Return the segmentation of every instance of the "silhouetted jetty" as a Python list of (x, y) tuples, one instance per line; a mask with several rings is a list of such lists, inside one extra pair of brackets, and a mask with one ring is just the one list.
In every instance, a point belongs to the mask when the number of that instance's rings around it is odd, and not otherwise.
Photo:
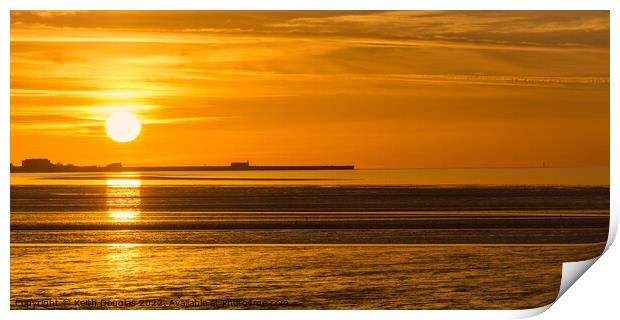
[(254, 171), (277, 170), (353, 170), (355, 165), (336, 165), (298, 166), (258, 166), (250, 165), (249, 161), (243, 162), (233, 162), (228, 166), (142, 166), (126, 167), (119, 163), (113, 163), (106, 166), (77, 166), (70, 164), (65, 165), (58, 163), (54, 164), (48, 159), (27, 159), (22, 161), (22, 166), (17, 166), (11, 165), (10, 172), (14, 173), (25, 172), (37, 173), (56, 172), (107, 172), (140, 171)]

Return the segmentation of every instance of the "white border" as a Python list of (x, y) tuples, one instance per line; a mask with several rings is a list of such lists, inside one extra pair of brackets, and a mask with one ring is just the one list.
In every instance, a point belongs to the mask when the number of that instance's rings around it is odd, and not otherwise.
[[(0, 164), (7, 164), (0, 171), (0, 210), (1, 274), (0, 309), (4, 319), (38, 319), (42, 317), (64, 319), (77, 319), (90, 318), (94, 319), (147, 317), (154, 319), (166, 319), (171, 316), (192, 319), (221, 319), (230, 317), (252, 319), (290, 318), (311, 319), (318, 317), (355, 317), (361, 319), (375, 319), (379, 317), (406, 319), (413, 317), (424, 319), (491, 319), (528, 317), (543, 312), (547, 307), (517, 311), (292, 311), (254, 311), (238, 312), (225, 310), (209, 311), (56, 311), (52, 312), (34, 311), (9, 311), (10, 288), (9, 283), (10, 268), (9, 257), (9, 215), (10, 209), (8, 164), (10, 160), (9, 136), (10, 130), (10, 93), (10, 50), (9, 10), (82, 10), (86, 9), (129, 10), (199, 10), (239, 10), (340, 10), (344, 9), (365, 10), (391, 9), (396, 10), (436, 10), (440, 9), (461, 10), (612, 10), (611, 26), (611, 51), (617, 53), (617, 16), (619, 2), (611, 0), (419, 0), (330, 0), (248, 0), (224, 1), (190, 0), (110, 0), (106, 1), (54, 0), (0, 0), (0, 71), (0, 133), (2, 137), (0, 146)], [(617, 162), (620, 131), (617, 122), (620, 118), (617, 102), (618, 83), (612, 80), (618, 73), (618, 65), (612, 57), (611, 64), (611, 108), (610, 112), (611, 130), (611, 199), (612, 203), (609, 247), (617, 229), (619, 196), (616, 182), (620, 180), (620, 172), (613, 164)], [(582, 301), (589, 300), (592, 306), (596, 301), (605, 301), (606, 292), (612, 297), (618, 292), (617, 288), (607, 286), (608, 282), (601, 279), (616, 279), (620, 261), (617, 254), (612, 257), (605, 257), (608, 264), (605, 269), (595, 265), (595, 269), (607, 270), (607, 276), (597, 274), (599, 281), (593, 292), (581, 293)], [(576, 311), (582, 311), (589, 306), (578, 303), (566, 304), (559, 302), (552, 315), (567, 316)], [(611, 302), (606, 308), (616, 311)], [(599, 311), (605, 308), (598, 305)], [(566, 296), (571, 296), (570, 289)]]

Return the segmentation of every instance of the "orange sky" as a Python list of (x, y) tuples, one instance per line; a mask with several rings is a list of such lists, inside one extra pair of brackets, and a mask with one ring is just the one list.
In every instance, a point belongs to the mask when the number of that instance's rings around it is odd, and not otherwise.
[[(352, 12), (329, 11), (231, 12), (128, 12), (12, 11), (11, 16), (11, 162), (18, 165), (23, 158), (45, 157), (57, 162), (85, 165), (122, 162), (126, 165), (185, 164), (226, 164), (231, 161), (249, 160), (256, 164), (354, 164), (360, 167), (426, 167), (539, 166), (544, 160), (548, 166), (609, 166), (609, 12), (456, 11)], [(118, 144), (105, 135), (105, 120), (114, 111), (132, 111), (142, 120), (142, 134), (132, 142)]]

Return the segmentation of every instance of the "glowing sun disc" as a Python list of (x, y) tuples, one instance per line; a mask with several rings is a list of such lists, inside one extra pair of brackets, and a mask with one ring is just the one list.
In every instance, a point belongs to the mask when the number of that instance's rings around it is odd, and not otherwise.
[(141, 130), (141, 124), (139, 119), (133, 114), (129, 112), (118, 112), (113, 114), (106, 120), (106, 131), (110, 138), (118, 142), (128, 142), (134, 140), (139, 134)]

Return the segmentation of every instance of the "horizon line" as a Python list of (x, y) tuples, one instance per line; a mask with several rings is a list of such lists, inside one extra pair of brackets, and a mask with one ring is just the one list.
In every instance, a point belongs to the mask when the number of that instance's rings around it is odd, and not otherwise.
[[(354, 166), (356, 170), (362, 169), (369, 170), (402, 170), (406, 169), (417, 170), (461, 169), (548, 169), (589, 168), (610, 168), (609, 164), (605, 165), (601, 164), (583, 165), (559, 165), (555, 166), (551, 165), (492, 165), (470, 166), (380, 166), (359, 166), (351, 164), (340, 165), (334, 164), (248, 164), (249, 167), (343, 167)], [(228, 165), (224, 164), (204, 164), (200, 165), (186, 164), (179, 165), (171, 164), (149, 165), (125, 165), (120, 162), (111, 163), (106, 165), (77, 165), (69, 163), (66, 164), (58, 162), (52, 165), (73, 166), (80, 168), (86, 168), (90, 167), (105, 168), (110, 165), (118, 163), (122, 165), (120, 168), (126, 169), (137, 168), (155, 168), (159, 167), (166, 168), (175, 167), (179, 168), (186, 167), (190, 168), (211, 167), (230, 167), (232, 163), (238, 162), (230, 162)], [(12, 161), (9, 164), (15, 168), (23, 168), (23, 166), (14, 165)]]

